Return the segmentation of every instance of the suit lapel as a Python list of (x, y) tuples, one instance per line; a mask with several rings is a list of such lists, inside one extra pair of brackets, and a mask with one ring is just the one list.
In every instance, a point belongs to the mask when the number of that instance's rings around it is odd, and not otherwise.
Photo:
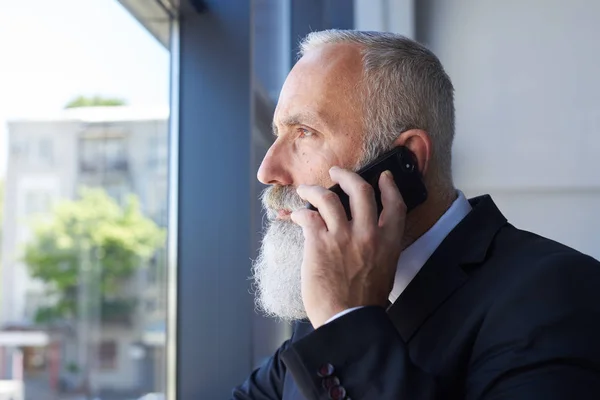
[(473, 209), (443, 241), (395, 303), (388, 308), (388, 315), (405, 342), (409, 341), (424, 322), (440, 305), (467, 281), (468, 276), (463, 267), (467, 265), (477, 265), (482, 263), (485, 259), (492, 240), (500, 228), (505, 225), (507, 221), (489, 196), (483, 196), (469, 200)]

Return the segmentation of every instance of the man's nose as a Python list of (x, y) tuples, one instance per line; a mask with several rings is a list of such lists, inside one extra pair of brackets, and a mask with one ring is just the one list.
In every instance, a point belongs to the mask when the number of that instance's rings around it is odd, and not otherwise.
[(289, 159), (287, 164), (284, 155), (280, 148), (278, 148), (277, 144), (273, 144), (265, 156), (261, 164), (257, 173), (257, 179), (262, 183), (266, 185), (279, 185), (286, 186), (292, 184), (292, 179), (289, 170)]

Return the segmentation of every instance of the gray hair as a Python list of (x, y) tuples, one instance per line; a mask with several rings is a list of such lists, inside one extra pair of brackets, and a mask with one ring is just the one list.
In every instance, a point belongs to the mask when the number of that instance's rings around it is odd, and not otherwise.
[(364, 149), (361, 165), (368, 163), (384, 151), (389, 150), (394, 140), (403, 132), (410, 129), (421, 129), (429, 133), (432, 141), (432, 153), (431, 168), (435, 170), (432, 178), (439, 183), (452, 186), (451, 159), (451, 150), (455, 128), (454, 88), (439, 59), (429, 50), (417, 42), (397, 34), (382, 32), (366, 32), (347, 30), (328, 30), (310, 33), (300, 44), (300, 56), (314, 49), (327, 44), (350, 43), (359, 45), (362, 49), (364, 73), (363, 78), (366, 138), (363, 145)]

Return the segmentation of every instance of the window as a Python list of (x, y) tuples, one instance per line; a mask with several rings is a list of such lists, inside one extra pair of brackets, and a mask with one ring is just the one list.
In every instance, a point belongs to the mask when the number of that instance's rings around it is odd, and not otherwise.
[(15, 158), (18, 158), (25, 159), (28, 157), (29, 149), (28, 143), (25, 141), (18, 141), (14, 140), (10, 147), (10, 155)]
[(99, 368), (103, 370), (113, 370), (117, 368), (117, 343), (113, 340), (108, 341), (102, 341), (98, 347), (98, 358)]
[[(22, 362), (5, 359), (2, 379), (15, 375), (29, 398), (130, 400), (165, 391), (166, 313), (164, 303), (167, 282), (164, 274), (155, 274), (151, 285), (144, 285), (147, 263), (152, 257), (158, 265), (165, 265), (166, 222), (158, 217), (155, 209), (168, 200), (167, 186), (148, 192), (147, 184), (169, 175), (167, 162), (148, 168), (149, 156), (166, 154), (168, 145), (170, 70), (170, 55), (168, 47), (169, 18), (157, 1), (128, 2), (120, 0), (58, 1), (32, 0), (10, 2), (0, 1), (0, 52), (3, 56), (0, 72), (0, 139), (6, 137), (6, 168), (0, 167), (0, 179), (4, 184), (4, 213), (0, 245), (0, 344), (8, 329), (19, 342), (9, 348), (0, 346), (0, 354), (22, 354)], [(155, 9), (150, 30), (134, 16), (147, 15), (146, 10), (136, 13), (129, 6)], [(153, 35), (161, 24), (168, 28), (158, 41)], [(145, 351), (130, 352), (132, 344)], [(35, 97), (28, 95), (28, 88), (35, 88)]]
[(152, 136), (149, 141), (149, 152), (148, 163), (149, 167), (161, 171), (165, 171), (168, 160), (168, 147), (161, 136)]
[(54, 144), (52, 138), (47, 136), (39, 136), (35, 131), (34, 124), (28, 123), (24, 121), (16, 121), (9, 124), (10, 128), (14, 129), (14, 133), (15, 137), (10, 146), (10, 157), (18, 158), (23, 162), (35, 167), (49, 167), (53, 166), (54, 160)]
[(80, 168), (82, 172), (87, 173), (127, 172), (128, 166), (126, 142), (124, 137), (82, 137), (80, 145)]
[(106, 166), (107, 170), (113, 170), (122, 171), (126, 170), (127, 166), (127, 156), (125, 148), (125, 142), (124, 138), (110, 138), (103, 141), (104, 150)]
[(146, 312), (151, 313), (155, 312), (157, 309), (157, 301), (154, 299), (150, 299), (146, 301)]
[(54, 161), (53, 146), (53, 142), (51, 138), (45, 137), (40, 140), (38, 144), (38, 154), (40, 162), (46, 165), (51, 166)]

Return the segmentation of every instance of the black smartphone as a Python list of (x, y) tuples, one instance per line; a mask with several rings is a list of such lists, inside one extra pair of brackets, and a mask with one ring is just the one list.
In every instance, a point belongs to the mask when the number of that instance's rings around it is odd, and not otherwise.
[[(391, 171), (394, 177), (395, 182), (398, 187), (409, 212), (417, 206), (425, 201), (427, 197), (427, 191), (423, 182), (416, 157), (407, 147), (399, 146), (384, 154), (357, 172), (364, 180), (371, 184), (374, 189), (378, 213), (380, 215), (383, 208), (381, 201), (381, 195), (378, 183), (381, 173), (387, 170)], [(349, 197), (337, 184), (328, 189), (338, 194), (349, 220), (352, 220), (350, 206)], [(312, 204), (308, 203), (306, 207), (312, 210), (317, 210)]]

